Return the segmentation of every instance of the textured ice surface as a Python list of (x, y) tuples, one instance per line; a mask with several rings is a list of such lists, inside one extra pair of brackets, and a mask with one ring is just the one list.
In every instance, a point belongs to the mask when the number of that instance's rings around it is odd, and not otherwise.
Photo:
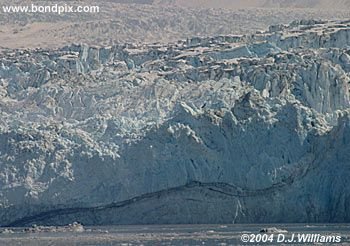
[(129, 223), (210, 223), (305, 222), (344, 222), (350, 220), (350, 188), (347, 183), (350, 172), (349, 64), (350, 22), (307, 21), (303, 20), (286, 25), (271, 26), (269, 31), (243, 36), (217, 36), (205, 38), (193, 38), (163, 45), (124, 44), (107, 47), (96, 47), (85, 45), (71, 45), (55, 50), (22, 50), (2, 49), (0, 63), (0, 225), (63, 224), (79, 221), (85, 225)]

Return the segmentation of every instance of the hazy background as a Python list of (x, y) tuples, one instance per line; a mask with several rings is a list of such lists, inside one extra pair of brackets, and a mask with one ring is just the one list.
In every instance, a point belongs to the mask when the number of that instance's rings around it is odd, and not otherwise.
[[(14, 0), (8, 1), (0, 0), (1, 9), (0, 20), (0, 47), (20, 48), (51, 47), (58, 47), (72, 43), (86, 43), (92, 45), (111, 45), (117, 43), (134, 42), (138, 43), (171, 42), (195, 36), (207, 36), (254, 33), (258, 30), (265, 30), (270, 25), (290, 22), (297, 19), (348, 19), (350, 15), (350, 1), (340, 0), (329, 1), (321, 0), (217, 0), (120, 0), (94, 1), (22, 1)], [(27, 14), (23, 13), (9, 14), (2, 13), (2, 5), (29, 5), (33, 3), (38, 5), (59, 4), (84, 5), (100, 5), (100, 13), (85, 13), (49, 14), (35, 13)]]
[[(54, 3), (58, 3), (63, 2), (67, 3), (78, 2), (81, 4), (94, 2), (96, 4), (116, 3), (129, 4), (142, 4), (158, 6), (176, 6), (181, 7), (204, 8), (222, 8), (229, 9), (252, 8), (299, 8), (330, 9), (350, 9), (350, 0), (118, 0), (86, 1), (77, 0), (77, 1), (68, 0), (56, 1), (48, 0), (46, 1), (42, 1), (40, 2)], [(36, 3), (41, 1), (23, 0), (0, 0), (0, 4), (4, 5), (11, 4), (21, 4)]]
[(170, 4), (180, 6), (214, 8), (228, 8), (232, 9), (252, 7), (277, 8), (320, 8), (322, 9), (337, 8), (341, 9), (350, 7), (350, 2), (347, 0), (128, 0), (110, 0), (114, 2), (125, 3), (125, 2), (156, 4)]

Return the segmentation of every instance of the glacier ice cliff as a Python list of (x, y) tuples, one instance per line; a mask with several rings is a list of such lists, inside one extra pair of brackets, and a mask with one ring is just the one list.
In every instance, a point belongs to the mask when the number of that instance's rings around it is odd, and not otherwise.
[(62, 225), (77, 221), (89, 225), (145, 223), (197, 223), (350, 222), (350, 187), (347, 180), (350, 175), (350, 22), (301, 20), (287, 25), (272, 26), (268, 31), (249, 35), (198, 37), (167, 44), (123, 44), (106, 47), (95, 47), (82, 44), (69, 45), (56, 50), (40, 49), (2, 49), (0, 55), (0, 226), (21, 226), (35, 224)]

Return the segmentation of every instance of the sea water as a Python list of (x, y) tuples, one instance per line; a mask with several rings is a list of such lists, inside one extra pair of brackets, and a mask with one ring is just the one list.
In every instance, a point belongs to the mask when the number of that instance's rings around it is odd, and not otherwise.
[[(23, 228), (9, 228), (5, 233), (0, 233), (0, 246), (24, 245), (27, 246), (69, 245), (80, 246), (92, 245), (97, 246), (120, 245), (124, 246), (139, 245), (174, 245), (178, 246), (191, 245), (289, 245), (350, 245), (350, 224), (285, 224), (263, 225), (252, 224), (236, 225), (141, 225), (90, 227), (84, 227), (84, 232), (29, 232)], [(327, 236), (328, 240), (340, 238), (340, 242), (321, 242)], [(300, 236), (304, 236), (305, 242), (299, 242)], [(268, 233), (262, 232), (264, 230), (268, 229)]]

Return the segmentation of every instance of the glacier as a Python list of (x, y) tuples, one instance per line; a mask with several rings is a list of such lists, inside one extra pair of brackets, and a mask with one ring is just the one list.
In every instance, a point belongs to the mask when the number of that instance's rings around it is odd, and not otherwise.
[(350, 21), (331, 21), (299, 20), (286, 25), (271, 26), (268, 30), (245, 35), (226, 35), (206, 37), (195, 37), (166, 44), (137, 44), (131, 43), (100, 47), (84, 44), (74, 44), (55, 49), (0, 49), (0, 226), (63, 225), (78, 221), (85, 225), (169, 223), (241, 223), (350, 222), (350, 187), (347, 180), (350, 175), (350, 105), (349, 91), (350, 71)]

